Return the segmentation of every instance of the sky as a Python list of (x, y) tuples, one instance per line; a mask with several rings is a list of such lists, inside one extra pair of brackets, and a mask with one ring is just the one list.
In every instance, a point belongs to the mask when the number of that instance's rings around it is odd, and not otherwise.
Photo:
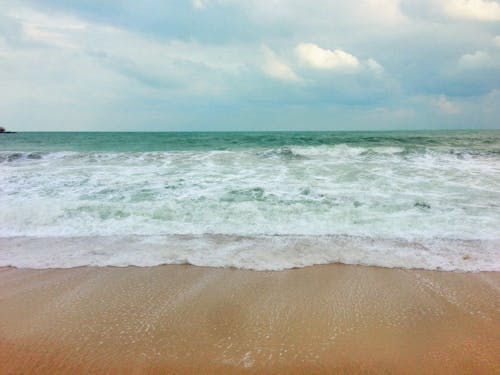
[(489, 0), (361, 0), (357, 1), (315, 0), (173, 0), (169, 1), (95, 0), (0, 1), (0, 125), (12, 130), (116, 131), (218, 131), (468, 129), (500, 129), (500, 2)]

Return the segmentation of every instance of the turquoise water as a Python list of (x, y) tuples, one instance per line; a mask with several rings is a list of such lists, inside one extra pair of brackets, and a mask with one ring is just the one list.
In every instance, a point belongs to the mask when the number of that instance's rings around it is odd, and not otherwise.
[(0, 139), (0, 151), (43, 151), (47, 152), (66, 151), (146, 152), (159, 151), (190, 151), (235, 150), (258, 148), (276, 148), (290, 146), (333, 146), (342, 144), (363, 147), (405, 147), (406, 151), (428, 147), (442, 147), (452, 150), (456, 148), (466, 152), (500, 152), (500, 131), (418, 131), (414, 132), (209, 132), (205, 133), (193, 132), (143, 132), (27, 132), (3, 135)]
[(185, 263), (258, 269), (280, 269), (332, 262), (398, 267), (471, 271), (500, 269), (500, 131), (456, 131), (420, 132), (306, 132), (228, 133), (21, 133), (0, 135), (0, 265), (41, 268), (89, 265), (151, 265), (167, 263)]

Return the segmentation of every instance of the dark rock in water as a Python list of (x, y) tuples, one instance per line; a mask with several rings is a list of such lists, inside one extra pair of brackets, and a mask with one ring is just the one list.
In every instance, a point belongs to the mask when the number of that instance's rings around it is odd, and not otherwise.
[(37, 153), (32, 153), (28, 154), (27, 158), (30, 159), (40, 159), (42, 158), (41, 154)]
[(307, 187), (303, 189), (302, 188), (301, 194), (304, 195), (309, 195), (310, 193), (310, 189), (311, 188)]
[(305, 159), (307, 158), (303, 155), (296, 153), (291, 149), (290, 148), (285, 146), (278, 149), (276, 149), (270, 150), (260, 154), (260, 157), (269, 158), (279, 158), (285, 160), (298, 160)]
[(424, 201), (419, 201), (414, 204), (414, 207), (417, 207), (425, 209), (430, 209), (431, 207), (431, 205)]
[(14, 154), (10, 154), (7, 158), (7, 161), (10, 162), (17, 160), (22, 158), (23, 154), (21, 153), (12, 153)]
[(7, 132), (5, 128), (1, 127), (0, 128), (0, 134), (11, 134), (16, 132), (14, 132), (8, 131)]

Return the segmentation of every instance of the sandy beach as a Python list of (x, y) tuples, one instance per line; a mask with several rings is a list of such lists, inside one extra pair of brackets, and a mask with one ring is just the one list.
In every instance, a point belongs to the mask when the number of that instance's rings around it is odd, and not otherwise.
[(170, 265), (147, 268), (91, 268), (36, 270), (0, 268), (0, 372), (5, 374), (30, 373), (44, 374), (69, 373), (319, 373), (491, 374), (500, 372), (500, 273), (463, 273), (392, 269), (359, 266), (327, 265), (277, 272), (262, 272), (181, 265)]

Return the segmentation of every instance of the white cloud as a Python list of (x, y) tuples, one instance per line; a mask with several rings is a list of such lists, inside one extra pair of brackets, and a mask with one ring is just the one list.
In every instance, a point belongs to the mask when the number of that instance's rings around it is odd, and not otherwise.
[(383, 25), (384, 27), (391, 26), (397, 26), (406, 21), (407, 17), (400, 11), (400, 4), (401, 0), (360, 0), (352, 2), (352, 4), (355, 8), (356, 16), (362, 18), (365, 23), (374, 23)]
[(469, 54), (465, 54), (459, 58), (458, 62), (459, 68), (470, 69), (478, 69), (488, 67), (493, 65), (494, 61), (491, 56), (487, 53), (483, 51), (478, 51)]
[(69, 16), (64, 16), (58, 15), (50, 17), (42, 13), (35, 12), (27, 9), (19, 9), (15, 11), (9, 12), (9, 16), (20, 24), (25, 39), (30, 41), (61, 48), (69, 48), (74, 49), (78, 47), (71, 39), (71, 34), (75, 32), (80, 32), (86, 29), (87, 24), (79, 20)]
[[(21, 103), (31, 100), (39, 102), (70, 100), (79, 103), (94, 103), (95, 108), (105, 104), (127, 99), (132, 96), (142, 100), (164, 100), (168, 98), (197, 97), (208, 95), (212, 98), (224, 95), (233, 88), (232, 77), (244, 74), (262, 64), (254, 52), (258, 47), (254, 44), (231, 43), (222, 45), (198, 43), (194, 41), (158, 40), (134, 32), (104, 24), (87, 21), (62, 13), (44, 13), (28, 9), (11, 8), (2, 13), (0, 4), (0, 19), (11, 23), (16, 32), (9, 35), (9, 40), (0, 35), (0, 81), (6, 89), (0, 94), (0, 103), (8, 97)], [(50, 94), (39, 94), (39, 90)]]
[[(175, 72), (182, 75), (183, 67), (187, 69), (204, 67), (214, 73), (218, 71), (224, 71), (228, 73), (236, 73), (245, 68), (246, 64), (253, 59), (249, 46), (234, 44), (221, 45), (203, 44), (192, 41), (181, 41), (172, 39), (168, 41), (160, 41), (123, 29), (102, 24), (82, 21), (80, 19), (61, 14), (50, 15), (29, 10), (16, 10), (9, 13), (10, 18), (16, 21), (21, 27), (23, 38), (32, 42), (60, 47), (67, 47), (78, 48), (83, 56), (94, 57), (98, 59), (112, 58), (116, 61), (128, 60), (139, 70), (162, 76), (168, 75)], [(25, 47), (18, 45), (18, 49)], [(32, 48), (34, 54), (37, 50)]]
[(276, 79), (293, 82), (298, 82), (302, 80), (288, 65), (281, 61), (277, 58), (275, 53), (268, 47), (264, 46), (263, 48), (265, 56), (265, 62), (263, 68), (264, 72), (269, 76)]
[(209, 5), (210, 1), (208, 0), (193, 0), (192, 3), (193, 8), (197, 10), (202, 10), (206, 9)]
[(360, 63), (356, 57), (339, 49), (333, 50), (324, 49), (312, 43), (301, 43), (295, 47), (295, 51), (300, 61), (305, 64), (317, 69), (328, 69), (353, 70), (359, 67)]
[(366, 65), (370, 71), (372, 71), (375, 75), (377, 77), (381, 77), (384, 72), (384, 68), (375, 60), (370, 58), (366, 61)]
[(500, 20), (500, 5), (498, 2), (489, 0), (441, 0), (441, 6), (445, 14), (453, 18), (474, 20), (483, 21), (496, 21)]
[(457, 103), (453, 102), (446, 98), (446, 96), (442, 95), (438, 97), (440, 98), (434, 100), (434, 105), (438, 108), (440, 112), (447, 114), (457, 114), (461, 112), (461, 108), (460, 107)]
[(60, 48), (66, 48), (75, 49), (79, 47), (70, 41), (64, 34), (39, 27), (38, 25), (29, 23), (25, 23), (21, 26), (25, 37), (29, 40)]
[(500, 35), (499, 35), (495, 37), (494, 37), (493, 41), (496, 46), (500, 48)]

